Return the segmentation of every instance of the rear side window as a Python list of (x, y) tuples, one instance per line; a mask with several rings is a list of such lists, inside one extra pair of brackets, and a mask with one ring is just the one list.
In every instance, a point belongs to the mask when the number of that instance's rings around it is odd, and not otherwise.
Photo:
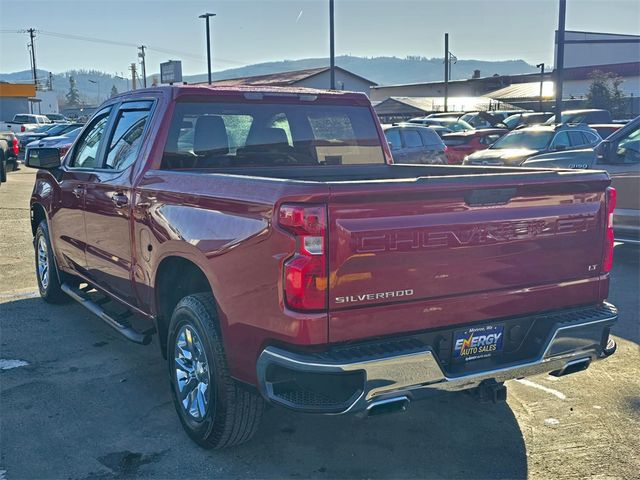
[(423, 143), (425, 145), (440, 146), (444, 146), (442, 140), (438, 134), (434, 130), (430, 128), (424, 128), (419, 132), (422, 137)]
[(272, 103), (247, 101), (232, 103), (197, 102), (178, 102), (175, 107), (162, 161), (162, 169), (188, 169), (269, 166), (382, 164), (385, 160), (375, 121), (368, 107), (320, 104), (314, 101), (295, 103)]
[(151, 106), (151, 102), (136, 102), (129, 105), (125, 103), (120, 109), (117, 116), (114, 130), (109, 143), (105, 168), (117, 170), (124, 170), (134, 162), (139, 152), (141, 146), (143, 133), (149, 114)]
[(404, 143), (407, 148), (413, 148), (422, 147), (423, 145), (422, 139), (420, 135), (416, 130), (404, 129), (402, 132)]
[(582, 132), (576, 131), (570, 131), (572, 132), (568, 132), (569, 138), (572, 146), (580, 146), (589, 143), (585, 138), (584, 134)]
[(491, 134), (483, 136), (479, 140), (479, 142), (484, 145), (491, 145), (497, 141), (501, 136), (500, 134)]

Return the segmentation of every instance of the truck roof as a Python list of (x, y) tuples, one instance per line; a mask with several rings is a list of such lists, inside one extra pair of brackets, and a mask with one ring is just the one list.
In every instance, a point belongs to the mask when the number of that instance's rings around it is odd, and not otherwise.
[(241, 85), (231, 86), (219, 86), (213, 85), (165, 85), (125, 92), (113, 98), (119, 98), (135, 96), (142, 96), (146, 93), (156, 92), (161, 91), (171, 95), (173, 99), (183, 96), (203, 96), (207, 95), (216, 96), (245, 96), (248, 94), (260, 94), (268, 96), (280, 96), (311, 95), (321, 97), (328, 99), (339, 99), (360, 104), (363, 102), (369, 105), (369, 99), (364, 93), (348, 91), (331, 90), (300, 87), (245, 86)]

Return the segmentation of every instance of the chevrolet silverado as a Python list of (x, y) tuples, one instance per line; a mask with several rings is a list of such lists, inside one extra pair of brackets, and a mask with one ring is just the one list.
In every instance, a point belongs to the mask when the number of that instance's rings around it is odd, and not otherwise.
[(544, 373), (560, 376), (576, 372), (614, 353), (616, 346), (608, 331), (617, 319), (616, 308), (606, 302), (613, 251), (612, 214), (616, 196), (606, 172), (526, 168), (396, 164), (367, 96), (355, 93), (291, 88), (168, 86), (130, 92), (114, 97), (100, 107), (62, 160), (56, 148), (29, 148), (27, 166), (39, 168), (31, 198), (36, 274), (41, 297), (54, 304), (73, 298), (133, 343), (148, 344), (155, 334), (165, 359), (176, 411), (188, 435), (202, 446), (218, 448), (246, 442), (256, 430), (266, 402), (301, 412), (369, 415), (405, 409), (409, 403), (438, 392), (469, 390), (486, 400), (505, 400), (507, 380)]

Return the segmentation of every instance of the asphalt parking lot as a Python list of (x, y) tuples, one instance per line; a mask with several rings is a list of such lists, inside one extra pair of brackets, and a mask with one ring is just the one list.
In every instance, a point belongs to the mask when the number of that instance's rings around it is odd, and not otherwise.
[(8, 182), (0, 187), (0, 398), (0, 480), (27, 478), (326, 478), (638, 478), (640, 470), (640, 279), (638, 247), (617, 245), (610, 300), (620, 308), (620, 320), (614, 331), (619, 347), (616, 355), (580, 373), (558, 379), (546, 375), (508, 383), (509, 395), (507, 404), (481, 404), (464, 394), (457, 394), (413, 404), (406, 413), (367, 419), (294, 414), (275, 407), (267, 411), (260, 432), (249, 444), (227, 451), (206, 451), (194, 445), (183, 432), (171, 403), (165, 366), (156, 343), (143, 347), (126, 342), (77, 304), (50, 306), (38, 299), (34, 273), (28, 203), (35, 173), (25, 168), (8, 174)]

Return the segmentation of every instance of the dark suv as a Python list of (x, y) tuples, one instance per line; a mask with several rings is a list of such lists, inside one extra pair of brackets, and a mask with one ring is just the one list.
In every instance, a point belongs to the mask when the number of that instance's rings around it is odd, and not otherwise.
[(395, 163), (428, 164), (447, 164), (446, 147), (443, 141), (435, 130), (428, 127), (423, 127), (410, 124), (383, 126), (385, 136), (390, 146), (392, 155)]
[(523, 128), (515, 130), (504, 136), (487, 149), (473, 153), (464, 159), (463, 164), (469, 165), (514, 166), (520, 166), (524, 161), (533, 156), (549, 152), (554, 152), (576, 148), (596, 146), (602, 139), (595, 130), (585, 125), (572, 125), (548, 126), (544, 125)]

